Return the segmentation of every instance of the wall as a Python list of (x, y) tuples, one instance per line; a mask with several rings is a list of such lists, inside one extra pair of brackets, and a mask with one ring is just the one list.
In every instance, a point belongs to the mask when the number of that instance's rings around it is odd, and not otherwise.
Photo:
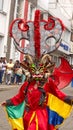
[(46, 0), (46, 3), (45, 0), (38, 0), (37, 4), (38, 6), (39, 7), (43, 10), (48, 10), (48, 1), (50, 0)]
[[(62, 18), (60, 19), (64, 21), (62, 22), (64, 22), (66, 27), (70, 30), (71, 30), (71, 29), (70, 25), (71, 27), (70, 22), (67, 18), (66, 15), (63, 14), (65, 13), (61, 7), (60, 3), (64, 2), (61, 0), (57, 0), (59, 1), (60, 1), (60, 2), (56, 4), (56, 0), (46, 0), (46, 3), (45, 0), (38, 0), (38, 7), (39, 7), (43, 10), (49, 12), (54, 16), (59, 17), (57, 18)], [(69, 10), (69, 14), (70, 14), (70, 10), (68, 9)], [(66, 1), (69, 2), (69, 0)]]
[(0, 46), (1, 48), (0, 55), (1, 57), (6, 56), (6, 52), (7, 42), (8, 31), (8, 27), (9, 21), (8, 23), (9, 19), (9, 13), (11, 0), (4, 0), (3, 7), (2, 11), (0, 11), (0, 35), (4, 36), (0, 38), (0, 42), (1, 42)]

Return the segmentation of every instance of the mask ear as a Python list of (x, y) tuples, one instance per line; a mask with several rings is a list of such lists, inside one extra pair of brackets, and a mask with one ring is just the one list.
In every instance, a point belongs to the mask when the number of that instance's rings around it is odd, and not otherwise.
[(55, 63), (51, 61), (51, 56), (49, 54), (45, 54), (41, 59), (41, 64), (43, 64), (47, 71), (47, 72), (51, 72), (52, 74), (53, 68), (54, 70)]
[(33, 60), (31, 56), (27, 54), (26, 56), (25, 54), (25, 60), (24, 60), (19, 64), (25, 69), (30, 70), (30, 66), (33, 64)]
[(51, 63), (51, 56), (47, 54), (46, 54), (42, 56), (40, 63), (44, 65)]
[(53, 63), (51, 64), (46, 66), (47, 70), (51, 73), (53, 72), (55, 65), (55, 63)]

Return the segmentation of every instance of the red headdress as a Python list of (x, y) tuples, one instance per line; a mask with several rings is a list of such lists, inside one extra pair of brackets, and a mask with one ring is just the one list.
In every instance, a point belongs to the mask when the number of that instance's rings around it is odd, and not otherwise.
[[(40, 73), (39, 69), (40, 70), (42, 70), (41, 68), (43, 68), (43, 70), (44, 74), (46, 70), (47, 72), (47, 68), (50, 68), (55, 64), (51, 62), (51, 59), (49, 55), (48, 54), (52, 52), (58, 48), (60, 44), (61, 38), (62, 33), (64, 29), (64, 27), (60, 19), (53, 17), (49, 17), (47, 21), (45, 20), (41, 20), (40, 18), (41, 12), (38, 10), (35, 11), (35, 16), (34, 21), (29, 21), (25, 22), (24, 19), (17, 19), (12, 22), (10, 26), (10, 36), (13, 37), (15, 46), (17, 49), (19, 51), (24, 54), (25, 54), (25, 59), (27, 59), (27, 65), (24, 60), (24, 64), (22, 61), (22, 64), (24, 68), (29, 70), (31, 73), (33, 68), (33, 72), (35, 67), (36, 72), (36, 74), (38, 70), (39, 72), (37, 73)], [(24, 48), (22, 48), (20, 47), (20, 43), (22, 39), (25, 39), (29, 41), (29, 44), (25, 44)], [(35, 66), (34, 64), (35, 61)]]

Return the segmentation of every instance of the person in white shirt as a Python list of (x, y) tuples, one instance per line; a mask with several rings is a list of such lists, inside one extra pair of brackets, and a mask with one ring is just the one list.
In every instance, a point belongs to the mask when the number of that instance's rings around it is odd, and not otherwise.
[(6, 84), (9, 84), (7, 85), (11, 84), (11, 80), (13, 69), (14, 63), (13, 65), (13, 60), (11, 59), (10, 59), (8, 64), (7, 62), (7, 65), (6, 69), (7, 67), (6, 72)]
[(2, 81), (4, 82), (6, 78), (6, 70), (7, 64), (6, 57), (2, 57), (2, 64), (3, 62), (2, 71)]
[(1, 58), (0, 59), (0, 84), (2, 84), (2, 68), (3, 64)]

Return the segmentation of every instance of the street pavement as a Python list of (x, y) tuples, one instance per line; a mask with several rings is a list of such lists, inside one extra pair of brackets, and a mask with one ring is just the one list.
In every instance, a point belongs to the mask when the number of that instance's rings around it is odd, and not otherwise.
[[(7, 99), (9, 99), (9, 98), (14, 96), (18, 91), (21, 85), (8, 85), (10, 86), (4, 85), (0, 85), (0, 103)], [(1, 105), (0, 107), (0, 130), (12, 130), (9, 123), (8, 122), (6, 113), (3, 107)], [(66, 119), (64, 123), (63, 123), (59, 129), (60, 130), (73, 130), (73, 109), (68, 119)], [(70, 85), (64, 89), (62, 89), (62, 91), (69, 95), (73, 95), (73, 89)]]
[[(13, 96), (17, 93), (20, 86), (18, 85), (8, 85), (10, 86), (4, 85), (0, 85), (0, 103), (7, 99), (8, 99)], [(3, 107), (1, 105), (0, 108), (0, 130), (12, 130), (9, 123), (8, 122), (7, 116), (5, 111)]]

